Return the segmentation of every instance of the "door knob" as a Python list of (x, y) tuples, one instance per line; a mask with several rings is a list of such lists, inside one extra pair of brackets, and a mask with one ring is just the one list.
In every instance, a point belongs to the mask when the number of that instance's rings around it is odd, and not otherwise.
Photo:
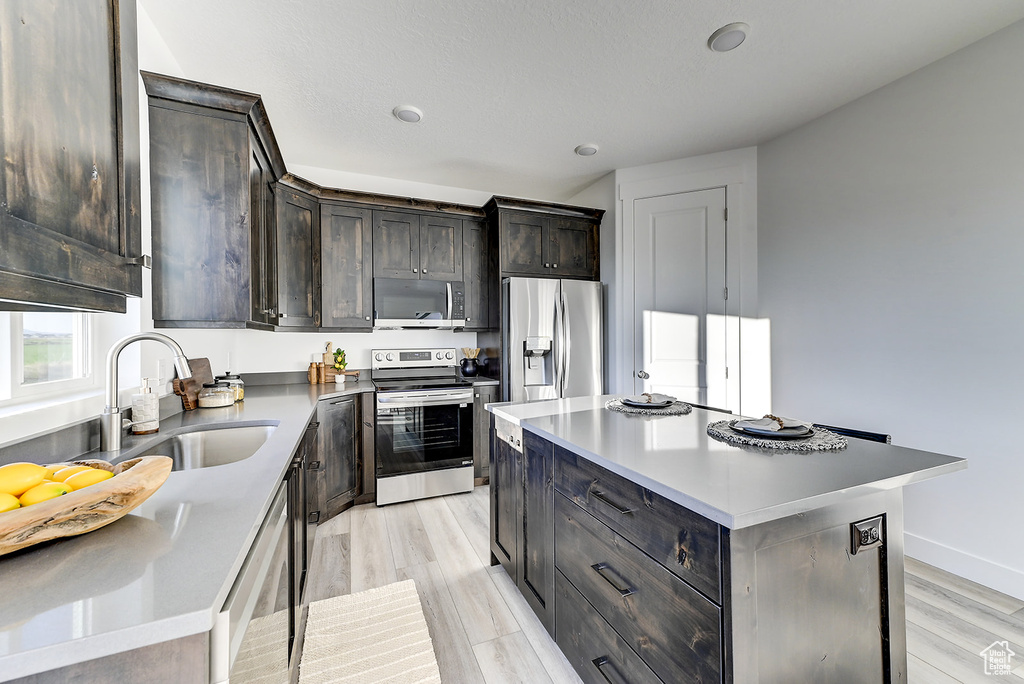
[(648, 373), (643, 370), (641, 370), (637, 372), (637, 377), (644, 380), (649, 378), (650, 377)]

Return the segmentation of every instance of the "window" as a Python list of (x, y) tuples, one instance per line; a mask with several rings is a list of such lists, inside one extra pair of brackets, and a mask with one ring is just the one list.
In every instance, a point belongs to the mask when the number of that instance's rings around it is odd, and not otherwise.
[(37, 397), (90, 387), (93, 383), (91, 356), (92, 339), (89, 314), (76, 312), (59, 313), (13, 312), (0, 315), (0, 352), (7, 351), (0, 357), (10, 360), (0, 368), (0, 401)]

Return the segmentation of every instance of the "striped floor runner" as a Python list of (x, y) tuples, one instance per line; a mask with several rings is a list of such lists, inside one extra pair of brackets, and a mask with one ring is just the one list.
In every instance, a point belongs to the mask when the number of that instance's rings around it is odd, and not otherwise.
[(310, 603), (299, 672), (299, 684), (440, 684), (441, 680), (430, 637), (414, 581), (408, 580), (363, 592)]

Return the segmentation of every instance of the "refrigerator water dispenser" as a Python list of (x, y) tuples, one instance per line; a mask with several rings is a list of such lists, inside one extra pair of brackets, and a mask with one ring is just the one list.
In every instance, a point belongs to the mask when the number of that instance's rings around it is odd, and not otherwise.
[(524, 386), (550, 386), (554, 384), (553, 360), (551, 352), (552, 348), (552, 337), (527, 337), (524, 342), (523, 362), (524, 366)]

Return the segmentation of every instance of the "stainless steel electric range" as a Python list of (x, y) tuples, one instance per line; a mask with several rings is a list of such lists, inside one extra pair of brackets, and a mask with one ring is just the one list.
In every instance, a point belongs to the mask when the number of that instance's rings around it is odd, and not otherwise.
[(455, 349), (374, 349), (371, 354), (371, 376), (376, 388), (376, 493), (378, 506), (410, 500), (470, 491), (474, 484), (473, 443), (473, 383), (460, 377)]

